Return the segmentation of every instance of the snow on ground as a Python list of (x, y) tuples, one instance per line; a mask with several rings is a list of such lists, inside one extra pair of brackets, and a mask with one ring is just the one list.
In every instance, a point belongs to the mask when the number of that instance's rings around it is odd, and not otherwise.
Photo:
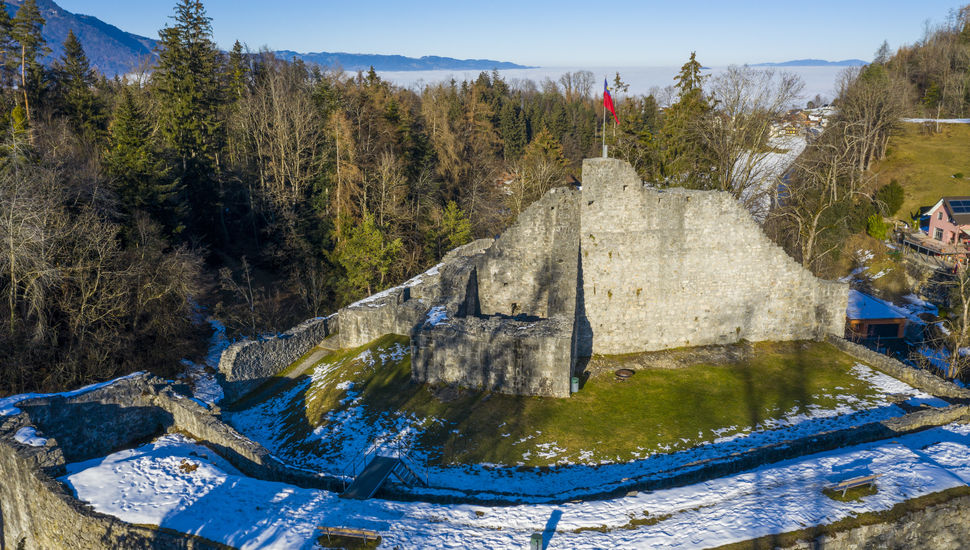
[(40, 393), (28, 393), (15, 395), (3, 398), (0, 398), (0, 416), (9, 416), (18, 414), (22, 411), (14, 406), (24, 400), (39, 398), (46, 398), (59, 396), (66, 397), (73, 397), (99, 389), (114, 383), (118, 381), (138, 377), (147, 373), (140, 371), (128, 375), (104, 382), (92, 384), (78, 389), (64, 392), (42, 394)]
[[(706, 439), (699, 433), (700, 443), (687, 442), (680, 448), (644, 449), (634, 453), (632, 459), (617, 458), (599, 462), (592, 459), (593, 449), (577, 450), (575, 459), (558, 458), (566, 452), (554, 442), (521, 441), (524, 461), (534, 455), (556, 463), (553, 467), (537, 468), (483, 464), (469, 465), (427, 466), (430, 488), (413, 488), (414, 493), (441, 496), (471, 494), (481, 497), (526, 502), (546, 502), (613, 490), (629, 485), (631, 480), (642, 481), (667, 477), (672, 470), (696, 469), (756, 447), (784, 442), (828, 431), (843, 429), (903, 415), (905, 411), (893, 402), (893, 395), (907, 394), (915, 405), (946, 406), (945, 402), (860, 363), (851, 368), (854, 375), (872, 386), (876, 396), (863, 400), (834, 388), (826, 397), (835, 399), (839, 405), (827, 408), (813, 405), (803, 409), (787, 411), (756, 426), (726, 427)], [(411, 447), (423, 431), (442, 422), (435, 418), (420, 418), (402, 413), (382, 415), (376, 419), (358, 406), (361, 393), (348, 386), (342, 403), (349, 407), (327, 413), (322, 423), (305, 439), (293, 441), (282, 412), (299, 404), (300, 395), (312, 399), (309, 380), (253, 408), (232, 414), (228, 421), (239, 431), (263, 445), (276, 456), (297, 467), (339, 475), (347, 475), (354, 460), (382, 446), (391, 444)], [(344, 362), (334, 364), (324, 363), (316, 368), (311, 378), (315, 384), (337, 384), (334, 374)], [(391, 348), (373, 350), (382, 362), (388, 359), (401, 360), (408, 350), (395, 343)], [(433, 462), (426, 452), (412, 448), (411, 458), (426, 465)], [(369, 349), (356, 357), (371, 366), (376, 364)], [(597, 483), (591, 487), (589, 480), (590, 475), (597, 476)]]
[(436, 326), (448, 320), (446, 306), (435, 306), (430, 309), (427, 315), (426, 323), (431, 326)]
[(231, 343), (226, 334), (226, 327), (216, 319), (211, 317), (206, 320), (214, 330), (211, 339), (204, 366), (185, 359), (181, 361), (185, 368), (185, 372), (178, 378), (186, 378), (190, 383), (194, 397), (205, 405), (217, 405), (224, 397), (224, 393), (214, 374), (218, 369), (218, 365), (222, 353)]
[[(775, 150), (765, 154), (755, 160), (755, 164), (745, 176), (750, 176), (752, 184), (741, 192), (741, 201), (758, 221), (763, 221), (768, 211), (771, 207), (771, 198), (784, 175), (807, 146), (806, 139), (802, 136), (781, 136), (771, 138), (767, 145)], [(748, 155), (743, 155), (736, 164), (735, 169), (741, 173), (745, 173), (750, 160)]]
[(956, 119), (943, 119), (921, 118), (903, 118), (901, 121), (911, 123), (933, 123), (938, 122), (946, 124), (946, 123), (965, 124), (970, 124), (970, 118)]
[(35, 447), (42, 447), (46, 445), (48, 440), (45, 438), (38, 436), (35, 428), (28, 426), (20, 428), (15, 434), (14, 439), (22, 444)]
[(918, 315), (924, 313), (928, 313), (935, 316), (939, 314), (938, 307), (930, 302), (927, 301), (920, 298), (914, 294), (909, 294), (902, 297), (906, 304), (900, 307), (902, 307), (910, 311), (914, 315)]
[[(336, 475), (346, 475), (355, 459), (385, 445), (410, 446), (422, 427), (432, 420), (424, 420), (406, 414), (382, 415), (376, 419), (360, 406), (361, 392), (356, 390), (352, 381), (341, 380), (339, 374), (349, 362), (356, 362), (364, 369), (372, 369), (390, 362), (399, 362), (410, 352), (409, 348), (396, 342), (384, 347), (366, 349), (357, 355), (344, 358), (335, 362), (322, 362), (315, 367), (309, 377), (280, 394), (250, 409), (229, 414), (224, 417), (236, 428), (244, 427), (241, 433), (262, 444), (274, 454), (294, 466), (327, 472)], [(317, 399), (313, 389), (334, 386), (346, 392), (341, 402), (346, 408), (329, 411), (305, 439), (294, 443), (288, 439), (287, 423), (291, 421), (284, 412), (294, 406), (301, 407)], [(336, 450), (320, 445), (321, 441), (341, 441)]]
[[(242, 548), (313, 548), (316, 526), (364, 528), (379, 531), (384, 538), (382, 548), (523, 548), (533, 532), (543, 532), (547, 549), (596, 548), (703, 548), (830, 523), (865, 512), (886, 510), (899, 502), (970, 483), (970, 426), (953, 424), (897, 438), (845, 448), (768, 465), (751, 471), (687, 486), (632, 495), (610, 500), (499, 507), (378, 500), (358, 501), (339, 499), (332, 493), (246, 478), (206, 448), (177, 435), (167, 435), (143, 447), (68, 466), (63, 481), (95, 509), (129, 522), (161, 525)], [(845, 479), (877, 473), (876, 494), (845, 503), (829, 499), (820, 492), (825, 486)], [(598, 470), (591, 470), (586, 483), (598, 484)], [(633, 523), (649, 518), (655, 525)]]

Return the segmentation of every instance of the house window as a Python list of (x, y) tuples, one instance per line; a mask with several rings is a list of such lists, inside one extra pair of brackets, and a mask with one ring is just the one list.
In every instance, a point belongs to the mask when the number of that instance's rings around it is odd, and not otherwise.
[(942, 220), (943, 215), (942, 211), (939, 211), (938, 214), (938, 220)]
[(943, 237), (943, 230), (940, 228), (936, 228), (935, 231), (934, 238), (937, 240), (942, 241)]

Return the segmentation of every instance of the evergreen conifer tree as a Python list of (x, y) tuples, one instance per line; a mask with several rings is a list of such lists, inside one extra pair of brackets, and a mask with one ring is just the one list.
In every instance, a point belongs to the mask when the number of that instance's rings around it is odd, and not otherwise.
[(167, 167), (151, 142), (151, 126), (144, 112), (138, 105), (130, 90), (126, 87), (122, 91), (110, 128), (108, 146), (103, 155), (102, 162), (106, 174), (110, 177), (124, 210), (129, 214), (143, 209), (171, 232), (178, 233), (178, 183), (169, 176)]
[(13, 23), (8, 11), (4, 9), (0, 11), (0, 86), (5, 89), (10, 89), (15, 81), (19, 64), (19, 52), (13, 37)]
[(387, 277), (394, 263), (403, 250), (403, 244), (400, 238), (392, 240), (388, 238), (377, 224), (373, 215), (365, 211), (361, 222), (350, 229), (348, 237), (338, 245), (337, 252), (338, 262), (346, 269), (348, 283), (353, 296), (369, 295), (376, 291), (384, 288), (387, 282)]
[(211, 38), (212, 33), (210, 21), (200, 0), (180, 0), (175, 8), (174, 24), (159, 31), (158, 62), (153, 76), (160, 107), (160, 133), (179, 161), (177, 175), (183, 184), (187, 209), (196, 236), (214, 236), (223, 211), (219, 207), (218, 160), (223, 141), (223, 128), (219, 110), (222, 104), (221, 74), (218, 49)]
[(504, 157), (506, 161), (511, 161), (516, 159), (522, 154), (527, 142), (527, 130), (525, 120), (521, 111), (514, 105), (510, 102), (505, 102), (500, 110), (499, 119), (499, 126), (504, 148)]
[(50, 52), (42, 35), (42, 29), (45, 23), (36, 4), (35, 0), (24, 0), (14, 17), (12, 21), (11, 32), (12, 39), (16, 42), (19, 52), (19, 83), (23, 96), (24, 108), (28, 124), (31, 119), (31, 103), (35, 101), (41, 96), (44, 79), (44, 69), (39, 59)]
[(103, 108), (93, 89), (97, 81), (96, 73), (91, 67), (83, 48), (72, 31), (69, 32), (64, 44), (64, 53), (57, 67), (57, 79), (59, 84), (63, 110), (77, 131), (85, 134), (90, 137), (95, 137), (102, 132), (105, 117)]
[(679, 95), (678, 101), (665, 110), (662, 132), (662, 174), (670, 184), (694, 187), (705, 187), (710, 176), (710, 160), (697, 133), (699, 121), (711, 111), (711, 106), (704, 95), (702, 87), (705, 77), (701, 74), (702, 66), (696, 59), (696, 53), (692, 52), (689, 61), (683, 65), (675, 79)]

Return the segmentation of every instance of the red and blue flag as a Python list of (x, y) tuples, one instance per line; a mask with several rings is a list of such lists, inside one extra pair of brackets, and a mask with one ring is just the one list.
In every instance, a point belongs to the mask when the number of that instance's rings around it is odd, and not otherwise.
[(609, 91), (607, 81), (608, 80), (604, 79), (604, 108), (610, 111), (613, 115), (616, 123), (618, 124), (618, 120), (610, 92)]

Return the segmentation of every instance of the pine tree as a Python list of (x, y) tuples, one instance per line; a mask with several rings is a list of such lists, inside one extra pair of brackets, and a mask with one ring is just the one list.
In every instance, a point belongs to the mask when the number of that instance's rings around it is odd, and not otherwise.
[(346, 269), (348, 283), (352, 288), (352, 295), (359, 296), (364, 292), (369, 295), (386, 285), (388, 273), (403, 250), (402, 239), (389, 240), (382, 230), (378, 227), (372, 214), (364, 211), (363, 221), (350, 229), (348, 236), (337, 248), (338, 262)]
[(701, 89), (705, 77), (700, 74), (703, 67), (696, 59), (696, 52), (691, 52), (688, 62), (683, 65), (679, 73), (674, 79), (681, 98), (685, 95), (692, 93)]
[(25, 111), (28, 125), (31, 119), (31, 100), (35, 102), (41, 95), (41, 89), (44, 79), (44, 68), (38, 59), (51, 52), (41, 34), (45, 21), (38, 9), (35, 0), (24, 0), (14, 17), (12, 21), (11, 35), (19, 50), (19, 84), (22, 91)]
[(710, 176), (710, 160), (697, 133), (698, 122), (710, 112), (712, 107), (704, 95), (702, 87), (705, 77), (700, 74), (702, 67), (692, 51), (689, 61), (683, 65), (675, 80), (679, 95), (678, 101), (665, 111), (662, 132), (662, 155), (661, 172), (669, 184), (696, 187), (705, 187)]
[(166, 27), (159, 32), (158, 61), (153, 77), (160, 105), (160, 133), (179, 161), (178, 177), (183, 182), (187, 209), (197, 236), (213, 236), (216, 232), (216, 223), (222, 220), (223, 209), (218, 206), (220, 198), (217, 178), (219, 153), (223, 143), (223, 129), (219, 111), (222, 103), (221, 75), (218, 50), (211, 38), (212, 29), (201, 0), (180, 0), (175, 8), (174, 25)]
[(502, 139), (504, 150), (504, 157), (506, 161), (511, 161), (517, 159), (522, 153), (527, 142), (527, 130), (525, 120), (521, 111), (514, 105), (508, 101), (503, 104), (500, 111), (499, 118), (499, 129)]
[(7, 89), (11, 89), (15, 81), (19, 64), (19, 49), (13, 37), (13, 22), (6, 8), (0, 11), (0, 87)]
[(449, 201), (444, 212), (442, 223), (442, 235), (446, 241), (450, 250), (468, 243), (472, 241), (471, 224), (467, 216), (457, 205), (454, 201)]
[(230, 101), (234, 102), (238, 101), (243, 97), (245, 93), (249, 69), (241, 42), (235, 41), (232, 49), (229, 53), (228, 60), (228, 96)]
[(181, 230), (177, 225), (179, 216), (177, 211), (178, 183), (171, 178), (161, 157), (155, 149), (151, 140), (151, 126), (145, 113), (138, 105), (130, 90), (127, 86), (122, 91), (110, 128), (108, 148), (103, 152), (102, 163), (106, 175), (110, 178), (125, 211), (130, 214), (143, 209), (171, 232), (176, 233)]
[(64, 53), (56, 68), (64, 112), (78, 132), (94, 137), (102, 132), (105, 119), (103, 108), (93, 89), (97, 81), (96, 73), (91, 67), (82, 46), (71, 30), (64, 44)]

